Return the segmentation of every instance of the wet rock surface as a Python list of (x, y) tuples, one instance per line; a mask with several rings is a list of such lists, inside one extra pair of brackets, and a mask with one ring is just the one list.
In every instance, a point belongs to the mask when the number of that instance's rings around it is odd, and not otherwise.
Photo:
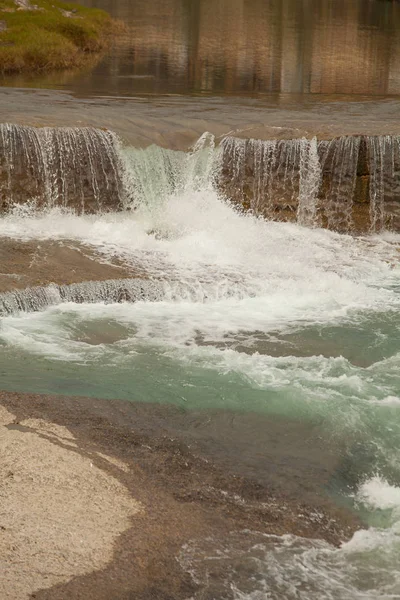
[(58, 285), (64, 285), (94, 280), (99, 281), (114, 279), (130, 278), (144, 275), (140, 270), (136, 271), (116, 261), (107, 261), (89, 247), (71, 240), (16, 240), (12, 238), (0, 238), (0, 293), (16, 289), (23, 289), (38, 286), (44, 286), (54, 283)]
[[(119, 536), (115, 544), (112, 558), (107, 566), (82, 575), (78, 571), (69, 581), (34, 591), (31, 597), (42, 600), (132, 598), (139, 600), (189, 598), (197, 588), (188, 573), (183, 571), (176, 559), (183, 544), (191, 539), (215, 535), (226, 536), (229, 532), (246, 529), (279, 534), (291, 532), (302, 536), (323, 538), (335, 544), (349, 537), (358, 525), (357, 520), (344, 510), (338, 509), (319, 492), (315, 492), (321, 473), (327, 479), (337, 468), (337, 460), (319, 446), (319, 453), (315, 452), (318, 442), (311, 431), (289, 426), (284, 437), (281, 423), (250, 415), (236, 415), (234, 426), (230, 415), (216, 414), (208, 426), (209, 415), (183, 412), (177, 408), (93, 399), (59, 397), (1, 392), (0, 399), (1, 406), (15, 417), (8, 429), (21, 436), (36, 433), (40, 422), (43, 436), (47, 430), (63, 428), (63, 436), (46, 435), (46, 440), (57, 448), (89, 460), (107, 476), (113, 476), (142, 507), (133, 517), (131, 527)], [(250, 455), (249, 445), (260, 444), (261, 434), (264, 441), (253, 469), (249, 468), (245, 447)], [(294, 487), (285, 490), (286, 473), (276, 474), (291, 463), (298, 476), (291, 480)], [(303, 468), (301, 455), (314, 454), (314, 467)], [(44, 496), (53, 494), (51, 486), (43, 490)], [(64, 528), (70, 527), (67, 517)], [(66, 438), (73, 440), (73, 448)]]

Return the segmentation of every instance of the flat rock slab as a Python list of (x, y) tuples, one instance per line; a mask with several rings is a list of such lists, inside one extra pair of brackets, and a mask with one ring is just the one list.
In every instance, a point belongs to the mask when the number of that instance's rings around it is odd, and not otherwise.
[[(114, 541), (122, 532), (130, 527), (132, 517), (141, 510), (141, 505), (133, 499), (126, 488), (117, 479), (94, 464), (92, 456), (81, 452), (73, 436), (67, 428), (50, 423), (42, 419), (26, 419), (16, 424), (14, 414), (0, 406), (0, 471), (1, 493), (0, 536), (0, 562), (1, 568), (0, 595), (3, 600), (21, 600), (37, 590), (69, 581), (74, 577), (103, 568), (112, 560)], [(105, 455), (100, 459), (116, 464), (114, 460)], [(125, 469), (125, 465), (117, 463), (117, 468)]]
[(0, 293), (16, 289), (21, 289), (36, 286), (43, 286), (53, 283), (61, 285), (94, 280), (99, 281), (128, 278), (143, 276), (143, 272), (137, 271), (118, 263), (118, 261), (108, 262), (91, 248), (70, 240), (32, 240), (26, 241), (9, 238), (0, 238)]
[[(92, 399), (0, 392), (0, 474), (2, 502), (0, 525), (0, 562), (3, 576), (0, 584), (1, 598), (17, 600), (30, 597), (42, 600), (112, 600), (132, 598), (136, 600), (182, 600), (194, 596), (197, 586), (176, 560), (184, 544), (193, 539), (202, 539), (212, 535), (223, 538), (233, 531), (249, 530), (275, 534), (292, 533), (308, 537), (321, 537), (336, 544), (352, 535), (359, 523), (346, 512), (322, 503), (313, 506), (271, 493), (268, 484), (244, 477), (223, 461), (208, 440), (213, 437), (212, 429), (203, 426), (203, 436), (196, 416), (179, 417), (177, 408)], [(275, 448), (264, 466), (265, 471), (273, 471)], [(216, 419), (218, 430), (227, 429), (226, 420)], [(212, 450), (207, 454), (202, 453), (200, 439)], [(237, 422), (234, 434), (244, 429)], [(275, 440), (283, 435), (278, 425)], [(293, 436), (289, 429), (285, 444)], [(192, 434), (197, 429), (197, 440)]]

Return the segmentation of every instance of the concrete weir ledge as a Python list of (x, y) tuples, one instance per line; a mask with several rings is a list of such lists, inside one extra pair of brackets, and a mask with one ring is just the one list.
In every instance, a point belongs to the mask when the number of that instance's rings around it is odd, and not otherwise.
[(14, 123), (19, 125), (39, 127), (90, 127), (103, 128), (114, 131), (129, 145), (143, 148), (153, 144), (172, 149), (185, 151), (207, 130), (218, 138), (228, 135), (265, 140), (277, 138), (283, 139), (306, 138), (330, 139), (343, 136), (366, 136), (400, 135), (399, 107), (397, 99), (389, 99), (337, 96), (315, 96), (305, 102), (303, 98), (292, 94), (255, 98), (225, 97), (199, 97), (163, 96), (155, 98), (143, 97), (77, 97), (65, 91), (4, 88), (0, 88), (0, 123)]
[[(351, 134), (335, 135), (337, 131), (325, 131), (320, 115), (318, 123), (302, 122), (309, 128), (271, 126), (268, 110), (263, 124), (244, 126), (228, 130), (228, 125), (212, 120), (191, 119), (187, 124), (192, 138), (195, 131), (199, 136), (209, 129), (213, 141), (223, 153), (213, 155), (218, 174), (214, 182), (229, 201), (269, 219), (298, 222), (302, 225), (322, 227), (345, 233), (379, 232), (383, 229), (398, 231), (400, 227), (400, 138), (395, 134)], [(178, 123), (173, 122), (169, 138), (158, 139), (157, 130), (163, 127), (163, 104), (160, 114), (153, 114), (147, 125), (149, 130), (147, 144), (140, 137), (138, 124), (133, 122), (124, 134), (122, 143), (113, 131), (97, 127), (38, 127), (7, 124), (0, 125), (0, 212), (7, 213), (17, 205), (34, 204), (38, 208), (62, 207), (84, 214), (133, 208), (141, 201), (139, 189), (145, 182), (136, 180), (142, 166), (138, 154), (127, 157), (121, 147), (136, 138), (135, 148), (159, 142), (170, 149), (175, 147), (172, 141), (175, 133), (179, 137)], [(170, 179), (170, 157), (164, 156), (165, 164), (159, 165), (160, 157), (155, 154), (146, 158), (150, 165), (153, 159), (155, 174), (164, 168)], [(121, 116), (116, 109), (114, 124), (117, 134), (121, 126)], [(310, 115), (303, 111), (302, 119)], [(139, 114), (144, 106), (138, 104)]]

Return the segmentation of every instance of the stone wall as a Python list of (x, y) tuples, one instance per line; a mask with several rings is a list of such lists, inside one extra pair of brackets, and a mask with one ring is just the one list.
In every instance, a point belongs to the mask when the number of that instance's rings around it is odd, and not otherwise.
[(385, 229), (400, 231), (400, 139), (396, 136), (343, 136), (329, 140), (304, 139), (279, 141), (251, 140), (228, 138), (222, 142), (222, 165), (219, 183), (221, 189), (234, 203), (265, 217), (278, 220), (299, 221), (304, 207), (312, 213), (314, 222), (305, 224), (325, 227), (341, 232), (356, 232), (378, 231)]
[[(221, 158), (216, 151), (215, 160), (220, 160), (216, 184), (228, 199), (242, 208), (269, 219), (298, 222), (307, 226), (322, 226), (336, 231), (357, 233), (390, 229), (400, 232), (400, 136), (343, 136), (327, 140), (307, 139), (263, 140), (226, 137), (220, 143)], [(37, 128), (3, 124), (0, 128), (0, 212), (8, 212), (16, 205), (32, 205), (38, 208), (60, 207), (73, 210), (80, 214), (122, 210), (138, 191), (138, 173), (128, 172), (129, 166), (123, 161), (118, 138), (112, 132), (93, 128)], [(147, 165), (144, 178), (147, 183), (154, 169)], [(153, 153), (150, 160), (157, 161), (157, 153)]]
[(37, 128), (3, 124), (0, 127), (0, 212), (6, 212), (16, 205), (31, 203), (40, 208), (60, 207), (74, 210), (78, 212), (97, 212), (101, 210), (117, 210), (122, 207), (123, 197), (123, 187), (118, 155), (118, 141), (116, 135), (111, 132), (93, 128)]

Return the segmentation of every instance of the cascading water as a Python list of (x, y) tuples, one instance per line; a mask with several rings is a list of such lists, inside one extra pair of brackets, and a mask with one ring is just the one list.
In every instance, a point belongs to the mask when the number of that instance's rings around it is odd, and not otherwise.
[(126, 199), (124, 206), (129, 209), (143, 207), (148, 207), (153, 210), (157, 208), (155, 201), (162, 210), (165, 199), (174, 194), (184, 193), (185, 190), (195, 190), (213, 185), (218, 180), (220, 151), (216, 148), (214, 136), (206, 132), (198, 140), (191, 151), (186, 153), (167, 149), (152, 145), (145, 149), (131, 148), (122, 149), (119, 157), (122, 168)]
[(222, 166), (219, 184), (223, 193), (236, 203), (251, 209), (254, 214), (277, 220), (296, 220), (300, 224), (308, 226), (322, 225), (334, 230), (344, 232), (390, 229), (399, 230), (400, 173), (399, 137), (394, 136), (344, 136), (327, 141), (301, 139), (293, 140), (257, 140), (228, 137), (221, 141), (222, 155)]
[[(1, 388), (9, 390), (125, 399), (130, 401), (175, 404), (188, 416), (192, 410), (204, 414), (204, 424), (222, 413), (234, 424), (237, 413), (255, 416), (247, 435), (265, 441), (264, 422), (279, 425), (296, 442), (288, 456), (257, 449), (250, 458), (249, 480), (263, 481), (277, 492), (274, 500), (283, 510), (278, 533), (286, 527), (285, 502), (294, 502), (301, 530), (304, 504), (317, 523), (321, 498), (344, 505), (362, 519), (358, 533), (338, 549), (325, 541), (293, 536), (268, 536), (248, 530), (227, 539), (195, 541), (181, 550), (180, 561), (200, 585), (198, 597), (272, 600), (375, 598), (399, 597), (398, 563), (400, 406), (399, 237), (394, 233), (354, 238), (317, 227), (326, 221), (331, 228), (348, 229), (354, 220), (358, 178), (375, 178), (371, 188), (377, 230), (393, 209), (382, 197), (393, 183), (382, 178), (391, 155), (396, 173), (397, 148), (390, 141), (373, 138), (340, 139), (327, 143), (314, 140), (268, 141), (226, 139), (217, 147), (212, 136), (204, 135), (191, 153), (178, 153), (153, 147), (143, 150), (122, 148), (112, 134), (88, 130), (82, 133), (3, 129), (5, 184), (10, 192), (7, 205), (17, 202), (18, 172), (28, 168), (43, 210), (10, 210), (0, 218), (0, 236), (18, 241), (72, 240), (90, 247), (93, 259), (106, 263), (115, 259), (143, 278), (33, 288), (0, 294), (0, 362)], [(73, 195), (85, 182), (99, 205), (133, 210), (97, 211), (81, 214), (70, 210)], [(258, 216), (282, 216), (286, 210), (297, 223), (271, 222)], [(115, 205), (108, 205), (106, 182), (111, 172), (110, 186), (117, 191)], [(239, 198), (253, 210), (244, 213), (225, 200)], [(326, 463), (311, 444), (311, 439), (323, 440)], [(252, 512), (245, 499), (236, 496), (231, 501)], [(236, 428), (233, 440), (240, 447), (242, 432)], [(370, 164), (373, 151), (381, 157), (374, 167)], [(384, 204), (384, 219), (379, 216), (381, 200)], [(243, 461), (236, 453), (229, 463)], [(71, 173), (61, 184), (60, 174)]]
[(77, 284), (63, 285), (62, 286), (54, 284), (44, 287), (29, 288), (21, 290), (14, 290), (0, 294), (0, 316), (17, 314), (21, 312), (34, 312), (66, 302), (83, 303), (93, 303), (100, 302), (111, 303), (127, 301), (134, 302), (140, 300), (156, 301), (164, 297), (162, 285), (155, 282), (137, 279), (125, 279), (127, 280), (91, 281)]
[(323, 174), (322, 185), (324, 189), (324, 200), (322, 204), (328, 228), (341, 231), (352, 231), (354, 224), (353, 219), (354, 197), (356, 182), (360, 143), (360, 137), (342, 137), (334, 140), (320, 142), (318, 147), (321, 169)]
[(324, 226), (340, 232), (379, 231), (386, 228), (397, 230), (400, 226), (399, 206), (400, 182), (400, 161), (399, 138), (395, 136), (346, 136), (327, 141), (314, 139), (272, 140), (241, 139), (229, 136), (222, 139), (218, 147), (212, 134), (204, 134), (188, 154), (153, 146), (146, 149), (125, 148), (112, 132), (89, 128), (35, 128), (4, 124), (0, 126), (0, 182), (1, 208), (4, 213), (19, 204), (49, 209), (60, 207), (88, 213), (137, 208), (144, 205), (162, 204), (164, 197), (206, 185), (214, 186), (222, 196), (242, 208), (269, 219), (295, 221), (304, 226)]
[(257, 215), (262, 215), (268, 218), (278, 218), (281, 213), (295, 221), (297, 212), (301, 223), (315, 225), (316, 213), (315, 201), (319, 185), (319, 167), (316, 149), (316, 140), (299, 139), (286, 141), (282, 140), (268, 140), (268, 141), (228, 137), (221, 141), (222, 153), (222, 173), (220, 185), (229, 198), (242, 205), (247, 206)]
[(91, 128), (37, 128), (3, 124), (0, 127), (0, 162), (2, 174), (0, 189), (3, 212), (16, 204), (32, 202), (39, 207), (52, 208), (57, 206), (74, 209), (78, 212), (93, 212), (120, 208), (123, 203), (123, 189), (118, 154), (118, 138), (112, 132)]
[(89, 281), (66, 285), (53, 284), (46, 286), (12, 290), (7, 292), (0, 293), (0, 317), (10, 315), (16, 315), (22, 312), (26, 313), (42, 311), (50, 307), (65, 303), (93, 304), (98, 303), (109, 304), (127, 302), (132, 303), (142, 301), (150, 302), (175, 301), (201, 302), (216, 300), (220, 297), (226, 298), (233, 297), (247, 297), (246, 287), (227, 281), (225, 287), (221, 282), (217, 285), (210, 283), (195, 284), (188, 282), (161, 280), (149, 280), (138, 278), (130, 279), (116, 279), (101, 281)]

